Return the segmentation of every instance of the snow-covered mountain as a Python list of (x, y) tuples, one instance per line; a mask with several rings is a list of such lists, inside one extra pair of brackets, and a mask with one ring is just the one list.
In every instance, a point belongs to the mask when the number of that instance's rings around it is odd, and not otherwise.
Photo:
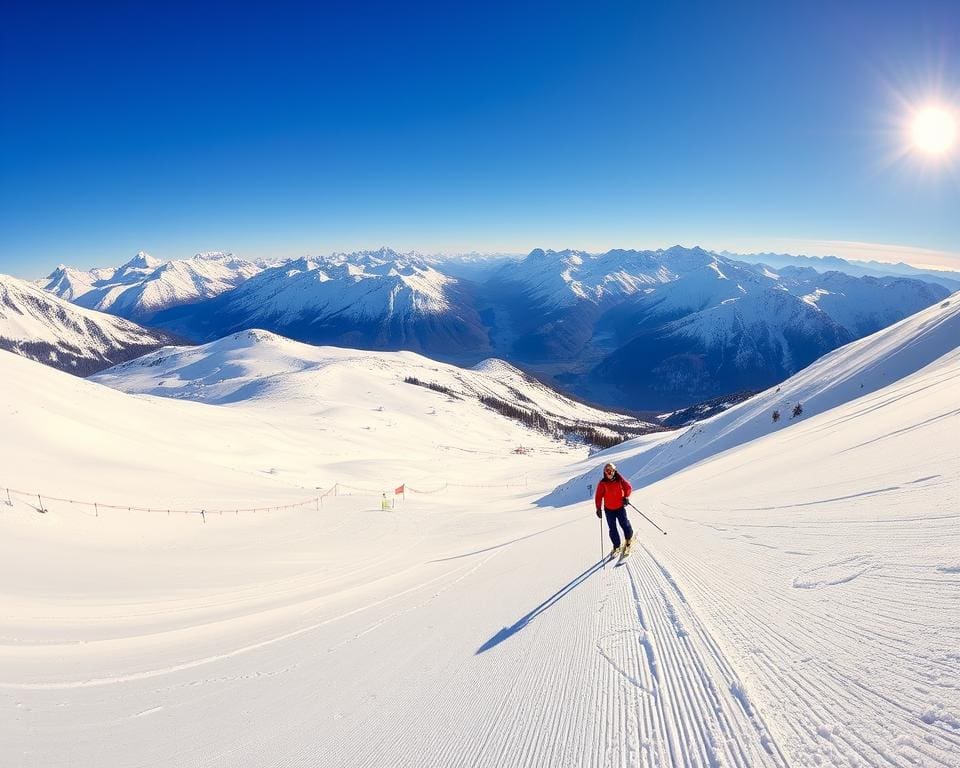
[[(859, 399), (864, 399), (895, 382), (907, 379), (928, 366), (936, 364), (949, 373), (946, 379), (955, 378), (960, 359), (960, 293), (956, 293), (941, 302), (876, 333), (838, 348), (783, 382), (713, 417), (678, 431), (652, 437), (643, 445), (633, 442), (611, 450), (621, 455), (618, 465), (638, 482), (651, 483), (702, 460), (780, 431), (799, 421)], [(562, 502), (570, 485), (563, 485), (546, 499), (552, 502)], [(799, 404), (801, 412), (793, 414)]]
[[(934, 303), (949, 293), (943, 286), (900, 277), (859, 277), (792, 266), (780, 269), (738, 261), (698, 248), (677, 247), (652, 251), (615, 250), (600, 254), (536, 249), (525, 258), (472, 259), (459, 270), (449, 258), (397, 253), (388, 248), (290, 261), (262, 271), (212, 298), (152, 312), (150, 323), (201, 343), (256, 326), (304, 342), (381, 350), (410, 350), (467, 365), (492, 356), (520, 365), (551, 384), (582, 397), (621, 408), (672, 410), (745, 389), (758, 389), (785, 378), (837, 346), (874, 331)], [(138, 276), (153, 264), (128, 264), (121, 272)], [(154, 275), (173, 268), (166, 264), (150, 273)], [(157, 281), (138, 278), (141, 288)]]
[(960, 273), (947, 270), (918, 268), (904, 263), (893, 263), (853, 260), (832, 256), (825, 257), (772, 253), (762, 253), (740, 254), (721, 250), (720, 255), (736, 260), (759, 265), (768, 265), (774, 268), (793, 267), (810, 268), (823, 273), (835, 271), (858, 277), (866, 276), (881, 277), (885, 276), (908, 277), (939, 284), (951, 291), (960, 290)]
[(199, 253), (188, 259), (162, 262), (141, 251), (132, 259), (118, 268), (99, 268), (86, 272), (61, 265), (46, 279), (43, 287), (51, 293), (81, 306), (113, 314), (140, 322), (148, 322), (161, 310), (212, 298), (235, 287), (264, 268), (263, 264), (240, 259), (232, 254), (219, 252)]
[(261, 272), (232, 291), (195, 309), (184, 307), (157, 315), (156, 323), (203, 341), (252, 327), (263, 328), (304, 342), (386, 350), (403, 349), (443, 356), (453, 355), (463, 350), (478, 351), (486, 348), (486, 335), (469, 294), (458, 280), (441, 273), (419, 254), (400, 254), (386, 248), (378, 250), (295, 260)]
[(495, 335), (498, 354), (530, 365), (575, 391), (601, 402), (617, 402), (643, 408), (675, 408), (745, 389), (756, 389), (781, 380), (838, 346), (920, 310), (948, 294), (944, 287), (901, 278), (856, 278), (835, 271), (824, 276), (814, 270), (791, 270), (784, 276), (764, 266), (748, 265), (701, 249), (676, 247), (658, 251), (614, 251), (597, 255), (568, 251), (534, 251), (526, 261), (504, 266), (487, 287), (485, 309), (504, 319)]
[(674, 408), (695, 400), (701, 400), (746, 389), (755, 389), (781, 380), (854, 337), (827, 315), (777, 288), (772, 287), (720, 302), (673, 320), (658, 322), (656, 314), (643, 316), (644, 330), (603, 359), (590, 373), (585, 384), (595, 396), (618, 397), (619, 393), (657, 407)]
[(346, 368), (376, 369), (379, 376), (391, 376), (397, 381), (431, 390), (438, 404), (451, 399), (474, 401), (554, 435), (591, 442), (591, 437), (618, 438), (661, 430), (658, 425), (621, 414), (607, 412), (567, 398), (501, 360), (488, 359), (469, 369), (439, 363), (410, 352), (389, 353), (314, 346), (294, 341), (254, 328), (198, 347), (167, 347), (99, 373), (91, 379), (123, 391), (219, 404), (275, 398), (289, 399), (294, 392), (312, 392), (320, 381), (339, 378)]
[(907, 314), (912, 314), (942, 299), (945, 289), (937, 283), (919, 282), (914, 279), (888, 276), (884, 277), (866, 276), (855, 278), (840, 271), (828, 271), (821, 274), (810, 268), (785, 267), (777, 271), (779, 281), (788, 291), (820, 309), (845, 328), (856, 338), (871, 334), (900, 320)]
[(29, 282), (0, 274), (0, 349), (5, 349), (63, 370), (80, 375), (86, 375), (145, 353), (176, 340), (169, 334), (143, 328), (134, 323), (112, 315), (83, 308), (57, 298)]

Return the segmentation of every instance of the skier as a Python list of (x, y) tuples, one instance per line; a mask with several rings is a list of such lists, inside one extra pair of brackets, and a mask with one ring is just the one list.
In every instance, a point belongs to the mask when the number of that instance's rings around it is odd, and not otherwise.
[[(619, 552), (622, 558), (629, 555), (633, 534), (633, 528), (627, 517), (626, 508), (632, 488), (629, 482), (618, 473), (616, 467), (613, 463), (607, 463), (604, 467), (602, 479), (598, 483), (595, 495), (596, 515), (601, 518), (601, 502), (605, 511), (610, 537), (613, 547), (609, 557), (613, 559)], [(620, 536), (617, 526), (617, 522), (623, 530), (625, 541), (622, 553), (620, 547)]]

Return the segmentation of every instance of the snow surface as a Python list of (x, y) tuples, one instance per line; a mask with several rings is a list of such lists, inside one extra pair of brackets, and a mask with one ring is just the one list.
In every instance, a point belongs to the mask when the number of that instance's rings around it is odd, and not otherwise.
[(528, 376), (505, 361), (493, 358), (484, 360), (467, 370), (410, 352), (385, 353), (303, 344), (260, 329), (253, 328), (198, 347), (167, 347), (99, 373), (91, 379), (126, 392), (165, 396), (219, 404), (275, 398), (296, 399), (304, 392), (315, 392), (326, 380), (339, 378), (347, 371), (394, 383), (413, 377), (425, 385), (441, 387), (446, 399), (492, 397), (529, 412), (536, 412), (564, 424), (604, 424), (612, 426), (654, 428), (653, 424), (624, 415), (607, 412), (567, 398)]
[[(5, 765), (223, 766), (566, 766), (959, 765), (960, 761), (960, 413), (960, 294), (935, 307), (835, 352), (781, 385), (681, 433), (646, 436), (593, 456), (538, 435), (474, 403), (396, 380), (396, 361), (422, 358), (345, 351), (335, 364), (304, 363), (301, 347), (270, 336), (228, 339), (189, 362), (202, 376), (179, 374), (173, 393), (222, 366), (201, 402), (121, 392), (0, 351), (0, 486), (154, 510), (103, 509), (12, 494), (12, 506), (0, 505), (0, 742)], [(588, 485), (611, 458), (635, 484), (633, 502), (670, 533), (664, 538), (634, 511), (635, 553), (620, 567), (599, 562), (603, 541)], [(404, 482), (408, 493), (382, 511), (381, 494)], [(230, 508), (276, 506), (309, 500), (287, 510), (230, 513)], [(165, 514), (169, 505), (226, 512)], [(127, 367), (134, 389), (148, 380), (137, 366)]]

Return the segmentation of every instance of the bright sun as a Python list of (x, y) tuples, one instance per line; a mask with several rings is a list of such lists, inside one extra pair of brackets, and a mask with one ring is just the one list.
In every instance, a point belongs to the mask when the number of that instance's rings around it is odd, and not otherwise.
[(957, 137), (957, 118), (948, 111), (940, 108), (927, 108), (917, 113), (912, 124), (912, 137), (914, 146), (925, 153), (938, 155), (946, 153), (953, 145)]

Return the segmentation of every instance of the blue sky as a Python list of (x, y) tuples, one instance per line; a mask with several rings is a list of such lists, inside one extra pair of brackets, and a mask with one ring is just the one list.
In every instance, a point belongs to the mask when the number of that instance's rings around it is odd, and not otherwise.
[(933, 99), (960, 109), (960, 9), (956, 2), (638, 3), (364, 3), (324, 4), (5, 4), (1, 31), (0, 271), (36, 278), (62, 262), (81, 267), (122, 263), (141, 248), (160, 258), (182, 258), (203, 250), (227, 250), (252, 259), (388, 246), (429, 252), (467, 250), (524, 252), (534, 247), (597, 249), (701, 244), (707, 248), (858, 256), (960, 267), (960, 163), (955, 156), (923, 159), (904, 149), (908, 111)]

